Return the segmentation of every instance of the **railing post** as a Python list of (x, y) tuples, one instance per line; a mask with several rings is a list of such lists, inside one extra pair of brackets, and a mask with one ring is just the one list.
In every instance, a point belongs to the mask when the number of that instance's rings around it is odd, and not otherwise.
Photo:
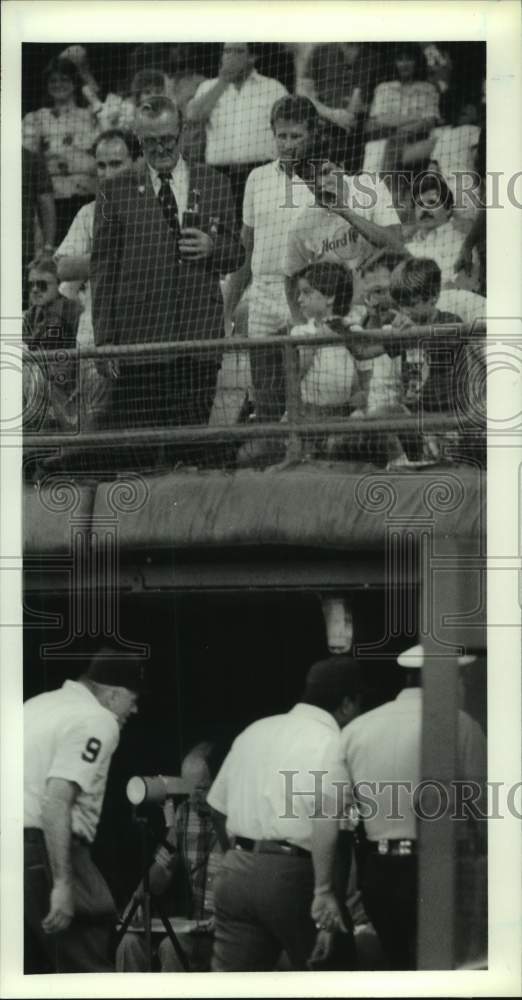
[[(299, 351), (297, 347), (289, 341), (284, 347), (285, 356), (286, 400), (287, 419), (290, 424), (301, 422), (301, 401)], [(286, 461), (298, 462), (301, 458), (303, 450), (303, 441), (297, 433), (289, 433), (286, 451)]]

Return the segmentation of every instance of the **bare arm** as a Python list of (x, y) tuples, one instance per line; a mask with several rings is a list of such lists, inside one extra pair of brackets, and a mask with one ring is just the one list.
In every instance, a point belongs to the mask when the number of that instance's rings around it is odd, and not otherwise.
[(245, 250), (245, 258), (241, 267), (230, 275), (228, 282), (225, 311), (227, 320), (232, 321), (235, 311), (244, 292), (252, 278), (251, 263), (254, 241), (254, 231), (252, 227), (243, 224), (241, 232), (241, 238), (242, 244)]
[(71, 825), (72, 807), (80, 789), (76, 783), (60, 778), (50, 778), (47, 782), (45, 795), (42, 805), (42, 817), (43, 831), (51, 868), (53, 883), (50, 899), (50, 909), (42, 924), (44, 931), (49, 934), (65, 930), (71, 922), (74, 914), (74, 906), (72, 880), (71, 845), (72, 829)]
[(37, 211), (44, 239), (44, 244), (50, 247), (54, 247), (56, 235), (56, 216), (54, 196), (49, 192), (38, 195), (37, 202)]
[(314, 105), (318, 113), (322, 118), (347, 130), (351, 129), (355, 122), (355, 114), (350, 110), (346, 108), (334, 108), (326, 105), (318, 99), (314, 82), (311, 77), (305, 77), (300, 80), (296, 86), (296, 94), (308, 97)]
[[(471, 273), (473, 260), (472, 256), (474, 248), (480, 245), (486, 239), (486, 212), (484, 208), (478, 208), (470, 230), (466, 236), (463, 243), (454, 267), (455, 273), (462, 269), (467, 274)], [(486, 195), (484, 181), (481, 181), (480, 192), (481, 201), (485, 201)]]
[(355, 115), (351, 112), (345, 109), (329, 107), (317, 99), (313, 102), (318, 113), (322, 118), (348, 131), (352, 128), (355, 123)]
[(311, 912), (312, 919), (323, 929), (329, 930), (340, 929), (346, 933), (346, 929), (334, 891), (334, 875), (336, 859), (336, 853), (339, 831), (339, 820), (323, 818), (312, 820), (312, 858), (314, 873), (314, 895)]
[(386, 138), (394, 134), (397, 129), (403, 130), (405, 133), (409, 131), (415, 132), (418, 128), (432, 128), (437, 122), (437, 117), (425, 118), (421, 118), (417, 115), (413, 117), (408, 116), (406, 117), (396, 114), (383, 114), (369, 118), (365, 125), (365, 133), (368, 138)]
[(217, 102), (228, 86), (230, 81), (219, 77), (210, 89), (206, 90), (200, 97), (194, 97), (188, 104), (186, 110), (186, 118), (189, 123), (203, 123), (207, 121)]
[(426, 159), (430, 157), (436, 142), (436, 137), (431, 135), (426, 138), (408, 145), (402, 150), (402, 161), (403, 165), (407, 165), (423, 159)]
[(335, 213), (341, 216), (369, 242), (378, 247), (385, 247), (400, 253), (404, 253), (404, 245), (401, 236), (401, 225), (381, 226), (365, 218), (361, 215), (349, 208), (334, 208)]
[(91, 254), (85, 254), (76, 256), (60, 256), (56, 258), (58, 273), (58, 277), (60, 281), (71, 281), (75, 280), (86, 281), (89, 279)]
[(289, 309), (291, 314), (292, 320), (295, 324), (301, 324), (306, 321), (304, 316), (299, 307), (297, 299), (297, 281), (295, 276), (290, 277), (286, 275), (285, 280), (285, 291)]

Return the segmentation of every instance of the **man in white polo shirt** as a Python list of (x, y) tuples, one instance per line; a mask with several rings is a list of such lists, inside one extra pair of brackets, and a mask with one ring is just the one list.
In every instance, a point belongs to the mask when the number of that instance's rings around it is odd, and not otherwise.
[(251, 43), (228, 42), (224, 44), (219, 76), (201, 83), (186, 110), (187, 122), (203, 122), (206, 127), (206, 161), (208, 165), (224, 170), (230, 179), (239, 217), (240, 217), (245, 181), (252, 168), (273, 158), (273, 139), (270, 127), (270, 111), (275, 101), (288, 92), (279, 81), (258, 73), (255, 68), (255, 46)]
[[(78, 323), (77, 343), (79, 347), (94, 347), (94, 339), (91, 306), (91, 291), (89, 277), (94, 225), (95, 199), (82, 207), (76, 215), (55, 254), (61, 286), (60, 291), (65, 297), (74, 299), (83, 297), (83, 309)], [(100, 374), (94, 359), (84, 359), (80, 368), (81, 386), (80, 394), (81, 428), (83, 432), (106, 428), (106, 420), (111, 398), (111, 380)], [(131, 135), (119, 129), (112, 129), (102, 133), (97, 139), (94, 148), (98, 184), (111, 178), (133, 166)]]
[[(417, 815), (415, 793), (421, 779), (421, 741), (423, 718), (422, 673), (425, 657), (424, 648), (419, 644), (403, 652), (396, 662), (406, 670), (404, 687), (395, 699), (359, 716), (347, 725), (342, 734), (344, 757), (356, 798), (358, 786), (369, 811), (361, 824), (362, 844), (358, 860), (359, 882), (366, 911), (377, 932), (391, 969), (402, 970), (416, 968), (418, 876), (417, 857)], [(479, 724), (464, 711), (458, 710), (458, 779), (481, 782), (485, 777), (486, 767), (485, 739)], [(461, 656), (456, 660), (459, 668), (475, 661), (476, 656)]]
[(44, 693), (28, 700), (24, 706), (24, 885), (25, 973), (54, 972), (98, 972), (115, 970), (109, 952), (110, 939), (116, 916), (115, 904), (107, 884), (90, 857), (90, 845), (94, 841), (102, 807), (110, 761), (119, 741), (120, 730), (130, 716), (136, 712), (141, 670), (140, 661), (117, 659), (118, 653), (105, 645), (95, 654), (87, 671), (77, 681), (67, 680), (60, 689)]
[[(285, 96), (274, 103), (271, 113), (271, 124), (278, 156), (271, 162), (255, 169), (248, 175), (243, 203), (242, 241), (245, 248), (245, 260), (241, 268), (230, 277), (227, 295), (227, 311), (232, 316), (244, 290), (252, 279), (248, 305), (248, 334), (250, 338), (265, 337), (280, 332), (290, 318), (286, 297), (283, 265), (289, 230), (296, 215), (303, 206), (313, 204), (313, 195), (295, 172), (296, 165), (313, 148), (318, 128), (318, 115), (312, 102), (306, 97)], [(261, 348), (249, 352), (252, 380), (254, 389), (256, 418), (258, 422), (279, 420), (286, 409), (282, 354), (279, 348)], [(264, 442), (254, 441), (242, 447), (241, 452), (253, 457), (264, 448)]]
[(286, 951), (293, 969), (306, 970), (312, 954), (317, 930), (329, 932), (348, 930), (334, 890), (334, 864), (347, 775), (341, 759), (341, 729), (358, 711), (361, 676), (357, 662), (346, 656), (337, 656), (311, 666), (301, 700), (287, 713), (255, 721), (236, 739), (206, 799), (214, 811), (218, 829), (228, 837), (230, 845), (214, 884), (216, 923), (212, 971), (269, 971), (274, 969), (282, 951)]

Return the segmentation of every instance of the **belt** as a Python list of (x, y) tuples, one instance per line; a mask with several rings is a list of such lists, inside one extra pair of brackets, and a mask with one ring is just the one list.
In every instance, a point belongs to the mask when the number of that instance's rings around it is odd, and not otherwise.
[(382, 838), (377, 841), (371, 841), (367, 840), (365, 846), (373, 853), (377, 853), (382, 856), (410, 856), (416, 854), (417, 850), (417, 845), (415, 840), (407, 839), (392, 839)]
[(305, 849), (282, 840), (255, 840), (239, 836), (232, 837), (232, 845), (234, 850), (245, 851), (253, 853), (268, 854), (273, 854), (311, 858), (311, 852)]

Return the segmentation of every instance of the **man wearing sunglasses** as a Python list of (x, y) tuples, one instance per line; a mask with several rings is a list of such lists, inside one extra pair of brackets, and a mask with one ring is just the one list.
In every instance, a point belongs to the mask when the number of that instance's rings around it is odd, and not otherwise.
[[(225, 177), (203, 164), (188, 164), (179, 153), (182, 122), (180, 111), (167, 97), (150, 97), (136, 112), (135, 130), (143, 152), (143, 167), (102, 184), (97, 199), (91, 271), (95, 341), (98, 346), (110, 344), (140, 344), (220, 338), (223, 334), (223, 302), (219, 282), (220, 276), (238, 268), (242, 254), (229, 183)], [(189, 354), (185, 352), (163, 355), (160, 360), (149, 358), (120, 360), (118, 377), (114, 382), (113, 416), (116, 427), (200, 425), (207, 423), (215, 391), (219, 359), (216, 352)], [(181, 457), (179, 452), (168, 449), (168, 461)], [(151, 464), (150, 448), (145, 463)]]

